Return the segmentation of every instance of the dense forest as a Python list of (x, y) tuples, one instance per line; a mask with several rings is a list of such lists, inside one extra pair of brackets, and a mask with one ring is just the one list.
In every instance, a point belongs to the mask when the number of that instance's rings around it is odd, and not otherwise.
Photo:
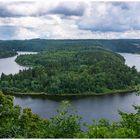
[(22, 55), (17, 57), (16, 62), (22, 65), (33, 67), (29, 69), (21, 71), (17, 74), (13, 75), (8, 75), (2, 74), (0, 80), (0, 87), (4, 93), (41, 93), (55, 95), (59, 95), (78, 94), (82, 95), (87, 94), (96, 94), (100, 95), (102, 93), (109, 93), (121, 91), (130, 91), (134, 90), (134, 86), (140, 83), (140, 75), (134, 67), (131, 68), (125, 65), (125, 59), (120, 55), (111, 51), (103, 49), (102, 47), (93, 45), (95, 46), (89, 47), (70, 47), (66, 48), (64, 47), (52, 49), (35, 54), (29, 55)]
[[(94, 121), (93, 122), (93, 123), (89, 125), (81, 123), (81, 117), (77, 116), (75, 112), (71, 113), (72, 114), (69, 113), (70, 107), (69, 103), (67, 101), (63, 102), (62, 107), (58, 110), (58, 114), (50, 119), (43, 119), (37, 115), (32, 113), (32, 110), (29, 108), (23, 109), (19, 106), (18, 105), (14, 106), (13, 101), (13, 97), (11, 96), (7, 96), (0, 93), (0, 138), (140, 138), (140, 107), (138, 106), (134, 106), (136, 113), (127, 113), (119, 111), (119, 113), (121, 117), (120, 121), (116, 122), (109, 123), (109, 121), (103, 119), (98, 122)], [(82, 128), (83, 126), (87, 128), (85, 130), (84, 132)]]
[(70, 104), (65, 100), (58, 111), (58, 114), (49, 119), (44, 119), (33, 113), (30, 108), (23, 109), (17, 105), (15, 106), (13, 102), (13, 96), (5, 95), (2, 93), (17, 93), (18, 94), (23, 93), (27, 94), (34, 93), (40, 93), (54, 95), (71, 95), (94, 94), (99, 95), (103, 93), (109, 93), (121, 91), (134, 90), (136, 85), (140, 83), (140, 73), (133, 67), (131, 68), (126, 65), (123, 57), (113, 51), (122, 52), (133, 52), (131, 53), (139, 52), (139, 48), (140, 40), (54, 40), (49, 40), (33, 39), (35, 40), (13, 41), (0, 41), (0, 52), (3, 58), (7, 54), (3, 51), (10, 52), (6, 57), (16, 55), (16, 51), (35, 51), (39, 52), (38, 54), (22, 55), (17, 57), (16, 62), (22, 65), (31, 67), (18, 73), (14, 75), (5, 75), (3, 72), (0, 78), (0, 89), (4, 92), (0, 93), (0, 138), (140, 138), (140, 106), (134, 106), (136, 113), (127, 113), (119, 111), (121, 117), (120, 121), (111, 123), (107, 120), (100, 120), (99, 122), (93, 121), (91, 125), (81, 123), (81, 117), (76, 115), (76, 113), (71, 111)]
[(17, 53), (14, 51), (0, 51), (0, 58), (5, 58), (15, 56)]
[(92, 39), (74, 40), (56, 40), (38, 39), (32, 39), (30, 40), (18, 40), (0, 41), (0, 50), (15, 51), (41, 51), (53, 49), (58, 48), (62, 49), (60, 48), (65, 47), (65, 48), (74, 47), (79, 47), (77, 46), (86, 47), (90, 47), (96, 45), (101, 46), (104, 48), (112, 50), (116, 52), (124, 52), (139, 53), (140, 51), (140, 39), (116, 39), (112, 40), (96, 39)]

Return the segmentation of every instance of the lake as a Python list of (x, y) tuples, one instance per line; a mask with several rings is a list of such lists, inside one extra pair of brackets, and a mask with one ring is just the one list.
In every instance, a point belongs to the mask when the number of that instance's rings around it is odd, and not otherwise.
[[(83, 117), (82, 118), (83, 122), (91, 123), (93, 119), (97, 120), (97, 121), (103, 118), (112, 121), (117, 120), (121, 117), (118, 114), (118, 110), (124, 111), (127, 112), (134, 112), (134, 110), (132, 106), (134, 104), (139, 104), (140, 106), (140, 97), (135, 95), (135, 93), (128, 93), (126, 94), (122, 94), (104, 95), (100, 96), (80, 97), (69, 97), (65, 98), (59, 97), (49, 97), (43, 96), (39, 97), (21, 96), (23, 97), (16, 96), (14, 99), (14, 103), (15, 105), (19, 104), (23, 108), (27, 107), (31, 108), (33, 112), (38, 114), (42, 117), (46, 118), (50, 118), (55, 115), (60, 105), (62, 100), (69, 100), (74, 108), (77, 110), (77, 114)], [(16, 57), (12, 57), (10, 58), (0, 59), (0, 72), (8, 73), (9, 75), (9, 72), (13, 73), (17, 73), (21, 68), (21, 70), (25, 68), (20, 66), (14, 62), (14, 61)], [(126, 60), (126, 64), (130, 66), (131, 66), (135, 65), (138, 70), (140, 71), (140, 55), (124, 53), (120, 53)]]
[(135, 66), (138, 71), (140, 71), (140, 55), (138, 54), (124, 53), (118, 53), (120, 54), (125, 58), (126, 62), (127, 65), (131, 67), (134, 66)]
[[(2, 72), (5, 74), (14, 74), (19, 72), (19, 70), (27, 69), (27, 67), (25, 67), (18, 65), (15, 61), (15, 60), (17, 56), (13, 56), (15, 57), (12, 57), (0, 59), (0, 74), (1, 76)], [(17, 51), (18, 55), (29, 54), (34, 54), (37, 52), (18, 52)]]

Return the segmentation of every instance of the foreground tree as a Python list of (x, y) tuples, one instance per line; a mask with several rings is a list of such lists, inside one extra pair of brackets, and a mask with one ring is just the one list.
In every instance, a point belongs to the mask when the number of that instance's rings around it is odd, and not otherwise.
[(13, 101), (13, 97), (9, 96), (6, 96), (1, 93), (0, 94), (0, 138), (140, 138), (140, 108), (139, 106), (135, 106), (133, 107), (137, 110), (136, 111), (135, 113), (131, 113), (119, 112), (121, 116), (121, 120), (117, 122), (114, 122), (110, 123), (106, 120), (101, 120), (98, 122), (93, 121), (93, 124), (89, 125), (87, 125), (87, 130), (82, 132), (82, 128), (81, 130), (83, 124), (80, 123), (81, 118), (73, 113), (68, 113), (72, 110), (69, 110), (70, 106), (68, 102), (63, 102), (63, 106), (58, 110), (58, 114), (50, 119), (43, 119), (41, 118), (37, 115), (32, 113), (31, 109), (27, 108), (22, 111), (20, 107), (18, 106), (14, 106)]
[(77, 132), (80, 132), (80, 117), (76, 116), (75, 114), (71, 115), (68, 113), (68, 109), (69, 105), (67, 102), (64, 102), (63, 105), (59, 111), (58, 109), (58, 114), (50, 119), (50, 120), (40, 118), (38, 115), (32, 113), (31, 109), (27, 108), (22, 111), (20, 107), (18, 106), (14, 106), (13, 101), (13, 97), (9, 96), (6, 96), (1, 93), (0, 94), (0, 138), (71, 138), (75, 137)]

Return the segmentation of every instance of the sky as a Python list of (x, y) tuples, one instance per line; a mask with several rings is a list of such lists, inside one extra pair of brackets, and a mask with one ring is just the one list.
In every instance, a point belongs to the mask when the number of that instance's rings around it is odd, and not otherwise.
[(140, 2), (109, 2), (104, 2), (98, 1), (100, 2), (89, 0), (0, 0), (0, 40), (26, 39), (38, 38), (49, 39), (117, 39), (122, 38), (140, 38)]

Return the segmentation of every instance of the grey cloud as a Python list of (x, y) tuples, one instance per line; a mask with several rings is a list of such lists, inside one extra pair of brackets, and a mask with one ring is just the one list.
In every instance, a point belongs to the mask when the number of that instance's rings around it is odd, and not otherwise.
[[(90, 37), (95, 34), (95, 36), (100, 34), (106, 34), (115, 33), (115, 35), (121, 35), (125, 32), (136, 32), (140, 32), (140, 2), (94, 2), (89, 1), (85, 2), (81, 1), (69, 1), (65, 0), (53, 3), (52, 0), (44, 0), (43, 4), (43, 0), (25, 1), (23, 0), (15, 1), (7, 3), (0, 3), (0, 25), (4, 25), (0, 27), (0, 37), (7, 38), (13, 37), (16, 32), (20, 31), (20, 37), (24, 36), (27, 37), (27, 35), (32, 36), (32, 33), (41, 37), (47, 34), (51, 38), (56, 37), (67, 37), (67, 35), (72, 37), (75, 35), (80, 38), (82, 34), (87, 37), (89, 35)], [(8, 25), (14, 25), (12, 26), (6, 26)], [(137, 34), (134, 35), (137, 36)]]
[(124, 10), (129, 10), (130, 9), (129, 4), (128, 4), (125, 2), (112, 2), (112, 5), (119, 7)]
[(129, 30), (129, 27), (122, 24), (121, 26), (121, 24), (113, 23), (114, 24), (110, 23), (99, 23), (94, 25), (90, 24), (89, 25), (87, 24), (88, 25), (83, 25), (83, 23), (79, 23), (79, 25), (78, 23), (79, 29), (86, 30), (94, 31), (95, 32), (99, 32), (97, 31), (102, 32), (121, 32)]
[[(32, 12), (34, 13), (27, 14), (26, 11), (20, 12), (20, 13), (15, 10), (17, 9), (12, 9), (10, 8), (9, 10), (10, 4), (11, 6), (14, 5), (19, 6), (19, 7), (24, 5), (25, 6), (34, 6), (32, 5), (36, 2), (31, 1), (27, 2), (28, 1), (14, 1), (16, 2), (7, 3), (9, 4), (4, 4), (0, 3), (0, 17), (6, 18), (7, 17), (24, 17), (29, 16), (34, 17), (45, 16), (49, 14), (60, 14), (64, 16), (73, 16), (71, 15), (78, 16), (82, 16), (84, 12), (85, 8), (85, 4), (81, 2), (74, 2), (75, 3), (68, 2), (70, 3), (66, 2), (62, 2), (60, 3), (55, 7), (50, 8), (50, 10), (48, 10), (47, 6), (46, 9), (44, 9), (40, 8), (35, 11)], [(73, 8), (73, 4), (75, 5)], [(76, 3), (76, 5), (74, 4)]]
[(29, 6), (34, 4), (34, 2), (32, 1), (27, 2), (25, 1), (16, 1), (14, 2), (7, 3), (3, 4), (5, 3), (0, 3), (0, 17), (5, 18), (10, 17), (8, 18), (12, 17), (10, 18), (15, 17), (21, 17), (34, 16), (32, 17), (36, 16), (34, 17), (38, 16), (42, 16), (41, 15), (40, 13), (27, 14), (26, 11), (20, 12), (20, 13), (15, 10), (17, 9), (13, 9), (9, 8), (9, 7), (14, 5), (19, 6), (19, 7), (24, 5), (25, 6)]
[(26, 15), (26, 10), (24, 13), (20, 13), (16, 12), (16, 9), (10, 9), (9, 10), (8, 5), (9, 7), (13, 5), (20, 6), (24, 4), (26, 6), (33, 4), (35, 3), (32, 1), (27, 1), (29, 2), (25, 1), (13, 1), (15, 2), (11, 2), (7, 4), (5, 3), (1, 3), (0, 1), (0, 17), (4, 18), (11, 17), (22, 17), (29, 16), (31, 15)]
[(32, 1), (13, 1), (15, 2), (11, 2), (11, 4), (21, 5), (24, 4), (29, 5), (30, 4), (34, 4), (36, 2)]
[(11, 13), (7, 8), (5, 5), (0, 5), (0, 17), (10, 17), (14, 15), (12, 14)]
[(64, 2), (66, 3), (61, 3), (58, 5), (53, 9), (49, 11), (51, 14), (60, 14), (66, 16), (82, 16), (84, 12), (86, 7), (85, 8), (85, 4), (81, 3), (77, 3), (79, 4), (74, 7), (73, 6), (74, 3), (68, 4), (70, 3)]
[[(77, 23), (79, 27), (79, 29), (86, 30), (104, 32), (122, 32), (130, 30), (140, 30), (140, 15), (136, 13), (140, 13), (140, 8), (139, 10), (138, 5), (140, 6), (140, 3), (135, 3), (135, 5), (134, 7), (133, 3), (117, 2), (106, 2), (105, 4), (106, 8), (104, 14), (101, 16), (97, 16), (100, 15), (100, 12), (95, 10), (96, 8), (97, 7), (92, 7), (92, 12), (89, 18), (87, 18), (87, 16), (84, 17), (78, 22)], [(97, 5), (98, 6), (100, 3)], [(131, 6), (132, 4), (132, 8)], [(135, 7), (136, 5), (137, 7)]]
[(18, 17), (25, 16), (25, 15), (17, 13), (15, 13), (8, 9), (6, 5), (0, 5), (0, 17), (4, 18), (11, 17)]

